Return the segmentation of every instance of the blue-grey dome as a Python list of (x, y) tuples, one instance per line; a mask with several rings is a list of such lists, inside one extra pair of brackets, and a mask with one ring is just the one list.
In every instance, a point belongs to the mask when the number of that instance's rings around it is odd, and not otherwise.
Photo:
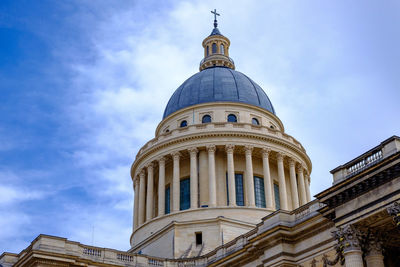
[(245, 75), (243, 73), (224, 67), (213, 67), (201, 71), (188, 78), (173, 94), (168, 103), (164, 112), (163, 119), (175, 112), (186, 107), (202, 103), (217, 102), (237, 102), (244, 103), (260, 107), (275, 114), (274, 109), (268, 97), (261, 87)]

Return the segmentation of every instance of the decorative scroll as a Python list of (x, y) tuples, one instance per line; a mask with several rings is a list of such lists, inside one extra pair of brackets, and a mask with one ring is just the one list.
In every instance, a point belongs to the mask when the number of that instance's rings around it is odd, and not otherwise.
[(392, 216), (394, 222), (397, 228), (400, 229), (400, 204), (398, 202), (394, 202), (393, 204), (388, 207), (387, 206), (387, 211), (390, 216)]

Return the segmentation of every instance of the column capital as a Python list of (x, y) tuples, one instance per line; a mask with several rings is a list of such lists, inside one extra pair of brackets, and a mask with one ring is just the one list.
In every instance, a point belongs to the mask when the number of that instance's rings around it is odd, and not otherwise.
[(209, 145), (206, 147), (208, 152), (210, 153), (214, 153), (216, 150), (216, 146), (214, 145)]
[(283, 160), (286, 155), (282, 152), (278, 152), (277, 151), (276, 156), (279, 162), (279, 160), (280, 160), (284, 161)]
[(250, 156), (252, 152), (254, 147), (253, 145), (245, 145), (244, 150), (245, 148), (245, 154), (248, 155), (250, 154)]
[(288, 159), (289, 165), (291, 167), (295, 167), (296, 162), (293, 158), (289, 157), (289, 161)]
[(145, 172), (144, 168), (140, 171), (139, 176), (140, 178), (145, 177)]
[(303, 173), (304, 167), (300, 162), (298, 165), (297, 163), (296, 169), (298, 173)]
[(231, 144), (227, 144), (225, 147), (226, 152), (229, 153), (233, 153), (235, 146), (236, 145)]
[(393, 221), (396, 225), (399, 230), (400, 228), (400, 203), (398, 202), (394, 202), (394, 203), (386, 207), (386, 209), (389, 215), (392, 216)]
[(157, 159), (157, 161), (160, 163), (158, 164), (162, 164), (165, 163), (166, 159), (164, 156), (162, 156)]
[(182, 154), (178, 151), (174, 151), (176, 152), (172, 152), (171, 154), (174, 160), (179, 159), (179, 158), (181, 155)]
[(149, 169), (153, 169), (154, 165), (154, 163), (150, 162), (152, 163), (147, 164), (146, 168), (149, 170)]
[(382, 248), (383, 242), (382, 242), (384, 233), (376, 231), (372, 231), (370, 232), (369, 232), (367, 241), (365, 244), (366, 254), (369, 255), (382, 255)]
[(197, 147), (191, 147), (187, 149), (191, 156), (192, 156), (196, 155), (198, 151)]
[(333, 236), (337, 241), (340, 247), (343, 247), (343, 252), (354, 250), (361, 250), (361, 234), (360, 230), (353, 225), (346, 225), (342, 227), (341, 227), (336, 231), (332, 232)]
[(136, 188), (139, 184), (139, 179), (137, 178), (135, 179), (134, 180), (134, 187)]
[(263, 157), (264, 157), (268, 158), (271, 152), (271, 149), (267, 147), (263, 147), (265, 148), (262, 148), (262, 153)]

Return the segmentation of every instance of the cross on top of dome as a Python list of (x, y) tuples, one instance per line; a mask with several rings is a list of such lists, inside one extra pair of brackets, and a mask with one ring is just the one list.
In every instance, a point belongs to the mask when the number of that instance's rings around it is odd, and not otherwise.
[(218, 24), (217, 23), (217, 16), (220, 16), (220, 14), (216, 12), (216, 9), (213, 9), (215, 10), (210, 12), (214, 14), (214, 28), (217, 28)]

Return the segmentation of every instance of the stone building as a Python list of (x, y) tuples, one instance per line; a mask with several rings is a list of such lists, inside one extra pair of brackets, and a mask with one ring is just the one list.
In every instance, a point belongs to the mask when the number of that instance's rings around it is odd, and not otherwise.
[(311, 201), (310, 186), (311, 161), (302, 145), (293, 137), (287, 134), (266, 93), (251, 79), (236, 70), (234, 62), (229, 56), (230, 40), (221, 34), (215, 19), (213, 32), (203, 41), (204, 58), (200, 63), (200, 71), (185, 81), (170, 98), (154, 137), (140, 149), (131, 167), (131, 175), (135, 191), (133, 232), (130, 238), (131, 250), (123, 251), (89, 246), (58, 237), (40, 235), (20, 254), (4, 253), (0, 256), (0, 263), (3, 267), (16, 266), (241, 266), (400, 266), (400, 204), (400, 137), (393, 136), (372, 149), (347, 163), (332, 170), (333, 185), (315, 196), (315, 200)]

